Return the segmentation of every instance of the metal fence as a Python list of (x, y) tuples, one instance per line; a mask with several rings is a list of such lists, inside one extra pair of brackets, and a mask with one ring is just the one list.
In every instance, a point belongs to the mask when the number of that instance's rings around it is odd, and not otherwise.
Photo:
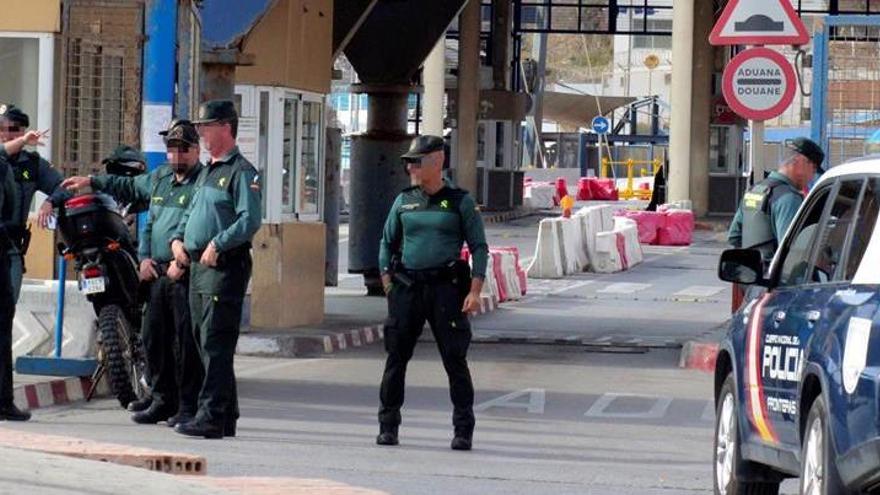
[(833, 166), (864, 155), (867, 141), (880, 126), (880, 16), (840, 16), (826, 18), (823, 31), (814, 38), (814, 77), (812, 111), (813, 137), (824, 145), (828, 158), (828, 163)]
[(65, 6), (62, 69), (63, 107), (62, 116), (61, 169), (66, 175), (95, 173), (99, 168), (101, 159), (110, 154), (119, 144), (140, 145), (140, 131), (143, 27), (143, 3), (136, 0), (68, 0)]

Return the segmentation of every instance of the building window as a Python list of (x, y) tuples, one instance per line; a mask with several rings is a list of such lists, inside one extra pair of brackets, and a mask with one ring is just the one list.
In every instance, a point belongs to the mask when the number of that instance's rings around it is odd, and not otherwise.
[[(634, 35), (632, 41), (634, 49), (672, 50), (672, 36)], [(663, 32), (672, 32), (672, 19), (647, 19), (647, 28), (645, 28), (645, 20), (640, 18), (638, 19), (633, 19), (633, 31)]]
[(294, 199), (296, 191), (296, 169), (298, 141), (299, 105), (298, 98), (284, 98), (283, 111), (283, 130), (281, 150), (282, 156), (282, 183), (281, 198), (282, 212), (286, 214), (295, 214), (295, 204)]
[(319, 102), (303, 101), (302, 131), (302, 154), (300, 175), (299, 206), (297, 213), (302, 214), (312, 214), (317, 215), (319, 211), (319, 191), (321, 176), (321, 162), (323, 157), (322, 148), (323, 112), (323, 104)]

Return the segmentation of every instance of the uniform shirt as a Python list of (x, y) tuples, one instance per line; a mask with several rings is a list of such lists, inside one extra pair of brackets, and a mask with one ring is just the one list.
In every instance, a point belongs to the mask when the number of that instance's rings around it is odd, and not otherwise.
[[(777, 242), (781, 241), (804, 199), (801, 194), (789, 193), (776, 198), (771, 202), (770, 209), (770, 217), (774, 236)], [(728, 234), (728, 243), (733, 246), (739, 248), (742, 244), (742, 228), (743, 218), (742, 205), (740, 205), (732, 222)], [(767, 179), (773, 179), (788, 183), (795, 189), (797, 188), (788, 177), (774, 170)]]
[[(47, 161), (35, 153), (22, 151), (13, 156), (9, 156), (3, 146), (0, 146), (0, 161), (4, 160), (11, 166), (10, 171), (16, 186), (15, 197), (19, 203), (16, 208), (17, 216), (11, 220), (11, 225), (21, 227), (26, 225), (30, 208), (35, 192), (39, 191), (49, 196), (49, 201), (57, 207), (64, 201), (66, 192), (59, 187), (63, 179), (61, 173), (50, 165)], [(36, 157), (36, 167), (31, 167), (31, 162)]]
[(170, 165), (164, 165), (147, 174), (131, 177), (108, 175), (92, 177), (91, 183), (93, 189), (108, 193), (123, 202), (150, 205), (144, 230), (139, 242), (138, 253), (139, 260), (152, 259), (160, 263), (166, 263), (173, 259), (169, 241), (175, 233), (194, 194), (196, 180), (204, 167), (198, 162), (188, 173), (182, 181), (178, 181)]
[(224, 157), (213, 161), (202, 170), (196, 182), (196, 191), (172, 239), (182, 239), (186, 248), (190, 253), (203, 251), (213, 240), (216, 250), (220, 253), (239, 247), (251, 241), (261, 224), (261, 205), (259, 177), (253, 165), (242, 156), (239, 150), (236, 146)]
[(412, 187), (405, 190), (397, 197), (386, 220), (380, 246), (379, 265), (383, 273), (388, 272), (393, 254), (402, 250), (402, 262), (406, 268), (416, 270), (438, 268), (460, 258), (462, 245), (466, 241), (473, 258), (473, 277), (485, 278), (488, 256), (488, 249), (482, 219), (470, 194), (444, 180), (444, 186), (434, 195), (428, 195), (420, 187)]
[(0, 245), (7, 242), (6, 235), (7, 237), (6, 226), (11, 225), (12, 219), (19, 218), (18, 206), (19, 202), (16, 199), (17, 188), (12, 170), (6, 161), (0, 160)]

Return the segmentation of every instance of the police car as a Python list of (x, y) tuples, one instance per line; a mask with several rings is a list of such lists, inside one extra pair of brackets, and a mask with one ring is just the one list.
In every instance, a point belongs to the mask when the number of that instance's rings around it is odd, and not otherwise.
[(714, 388), (716, 409), (714, 455), (714, 488), (718, 494), (776, 494), (783, 478), (800, 477), (801, 494), (880, 493), (880, 289), (880, 228), (876, 228), (880, 211), (880, 158), (867, 158), (833, 168), (824, 174), (805, 200), (766, 273), (758, 250), (727, 250), (719, 261), (719, 276), (726, 281), (748, 284), (754, 297), (736, 313), (721, 345), (715, 370)]

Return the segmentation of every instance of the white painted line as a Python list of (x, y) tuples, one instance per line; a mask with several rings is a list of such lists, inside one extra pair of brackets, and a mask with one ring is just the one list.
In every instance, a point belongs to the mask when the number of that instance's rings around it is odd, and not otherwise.
[(701, 421), (710, 422), (714, 421), (716, 412), (715, 407), (714, 401), (709, 401), (706, 406), (701, 416)]
[(574, 290), (586, 286), (596, 283), (592, 280), (586, 280), (588, 281), (583, 281), (571, 284), (561, 288), (548, 292), (552, 295), (557, 295), (567, 291)]
[(630, 294), (644, 290), (652, 286), (651, 284), (629, 283), (614, 283), (596, 292), (598, 293), (607, 294)]
[(704, 298), (713, 296), (724, 290), (724, 286), (708, 286), (694, 285), (696, 286), (691, 286), (674, 293), (673, 296), (680, 297), (691, 297)]
[[(672, 402), (672, 398), (664, 397), (658, 397), (634, 394), (606, 393), (597, 400), (584, 415), (585, 417), (598, 418), (639, 419), (658, 419), (664, 417), (669, 407)], [(632, 412), (605, 412), (617, 399), (625, 399), (627, 398), (647, 399), (653, 402), (648, 410)]]
[(281, 362), (275, 362), (264, 365), (246, 369), (236, 372), (236, 377), (258, 377), (259, 375), (297, 365), (307, 364), (319, 361), (319, 359), (285, 359)]
[[(474, 410), (478, 412), (486, 411), (491, 408), (502, 408), (525, 409), (527, 412), (535, 414), (544, 414), (546, 399), (545, 389), (529, 388), (510, 393), (502, 396), (482, 403), (475, 406)], [(529, 402), (513, 402), (517, 399), (527, 397)]]

